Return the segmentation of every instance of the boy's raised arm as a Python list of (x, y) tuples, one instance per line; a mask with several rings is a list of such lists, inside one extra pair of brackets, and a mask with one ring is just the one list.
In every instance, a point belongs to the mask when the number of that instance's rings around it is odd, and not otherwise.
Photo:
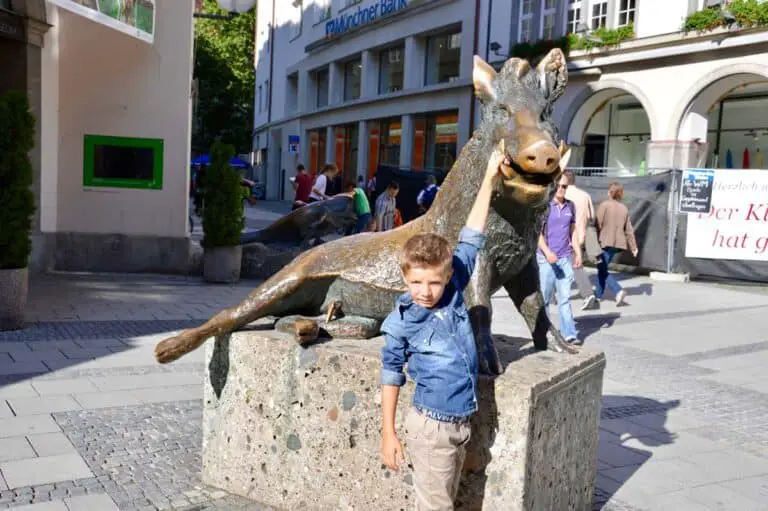
[(499, 173), (499, 167), (505, 157), (496, 150), (491, 154), (481, 186), (472, 208), (469, 214), (465, 226), (479, 232), (483, 232), (487, 221), (494, 178)]

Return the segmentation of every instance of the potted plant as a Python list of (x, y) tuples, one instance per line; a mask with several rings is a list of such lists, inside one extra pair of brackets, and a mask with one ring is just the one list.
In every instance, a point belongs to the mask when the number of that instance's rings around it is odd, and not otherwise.
[(28, 263), (31, 252), (31, 219), (35, 209), (35, 200), (31, 187), (33, 183), (33, 171), (29, 153), (34, 146), (35, 119), (30, 110), (26, 94), (19, 92), (10, 92), (0, 97), (0, 331), (20, 329), (24, 326), (24, 310), (26, 305), (28, 290)]
[(244, 227), (244, 214), (239, 173), (230, 166), (229, 162), (234, 155), (234, 147), (216, 141), (211, 148), (211, 164), (207, 171), (203, 208), (203, 225), (204, 237), (202, 243), (204, 249), (203, 272), (204, 280), (217, 283), (233, 283), (239, 281), (243, 248), (240, 244), (241, 233)]

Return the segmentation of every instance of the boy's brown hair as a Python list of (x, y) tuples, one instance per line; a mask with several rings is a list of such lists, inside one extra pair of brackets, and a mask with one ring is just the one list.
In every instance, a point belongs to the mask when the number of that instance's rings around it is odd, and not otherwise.
[(443, 237), (437, 234), (431, 233), (424, 233), (412, 236), (404, 245), (401, 260), (401, 270), (406, 274), (412, 267), (434, 267), (441, 266), (447, 271), (452, 266), (452, 253), (448, 241)]

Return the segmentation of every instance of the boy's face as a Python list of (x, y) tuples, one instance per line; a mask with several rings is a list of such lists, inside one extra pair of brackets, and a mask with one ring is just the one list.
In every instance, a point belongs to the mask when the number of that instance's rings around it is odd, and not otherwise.
[(404, 273), (404, 278), (410, 294), (414, 302), (423, 307), (428, 308), (434, 307), (440, 300), (447, 284), (450, 280), (452, 270), (443, 266), (414, 266)]

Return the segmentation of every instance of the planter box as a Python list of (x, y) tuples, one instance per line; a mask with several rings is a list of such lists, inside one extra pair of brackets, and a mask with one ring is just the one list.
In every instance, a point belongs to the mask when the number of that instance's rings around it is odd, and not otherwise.
[(12, 269), (0, 270), (0, 331), (22, 329), (25, 323), (24, 316), (28, 293), (28, 268)]
[(239, 281), (241, 272), (242, 256), (242, 246), (238, 245), (237, 246), (204, 248), (203, 277), (205, 281), (213, 283), (234, 283)]

